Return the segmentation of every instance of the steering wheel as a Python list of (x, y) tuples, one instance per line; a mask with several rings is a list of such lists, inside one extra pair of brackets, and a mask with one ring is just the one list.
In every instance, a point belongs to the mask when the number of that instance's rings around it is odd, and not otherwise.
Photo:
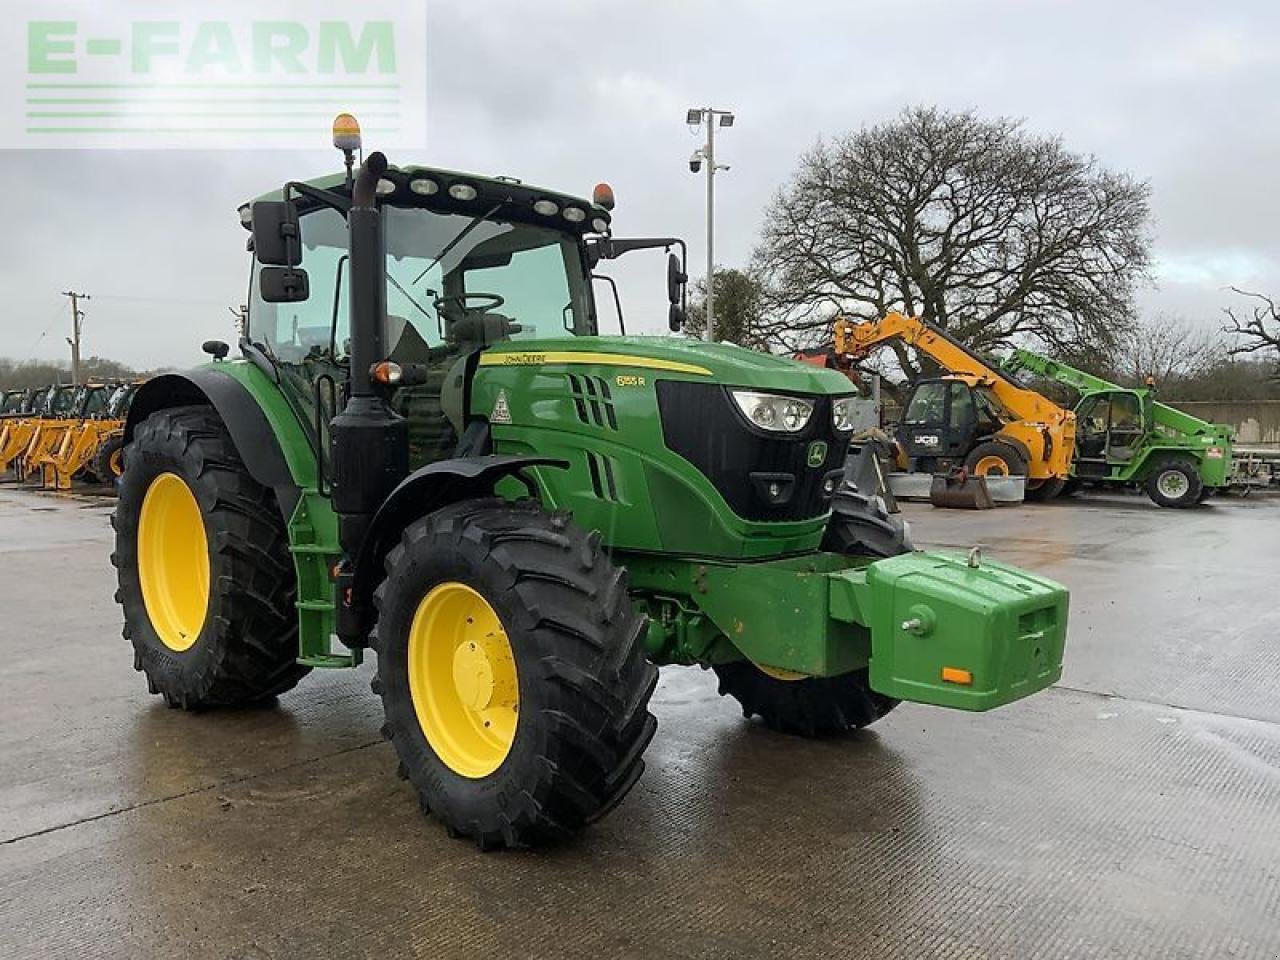
[[(505, 297), (492, 293), (477, 292), (458, 295), (447, 295), (437, 297), (433, 302), (434, 308), (439, 312), (444, 304), (455, 303), (465, 311), (476, 309), (488, 311), (496, 309), (505, 303)], [(468, 307), (468, 301), (477, 300), (482, 302), (474, 307)]]

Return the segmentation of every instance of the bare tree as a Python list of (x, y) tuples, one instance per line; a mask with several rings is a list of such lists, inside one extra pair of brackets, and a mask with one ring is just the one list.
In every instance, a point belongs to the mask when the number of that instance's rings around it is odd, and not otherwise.
[[(714, 272), (715, 296), (715, 330), (717, 339), (753, 349), (768, 350), (769, 344), (764, 331), (765, 292), (760, 282), (742, 271), (717, 267)], [(690, 301), (686, 329), (691, 335), (702, 336), (705, 331), (706, 282), (703, 277), (695, 282)]]
[(1277, 355), (1272, 359), (1280, 360), (1280, 313), (1274, 300), (1266, 295), (1247, 291), (1232, 286), (1231, 291), (1252, 301), (1247, 311), (1228, 306), (1224, 311), (1230, 323), (1223, 330), (1239, 338), (1238, 342), (1232, 346), (1230, 352), (1234, 355), (1261, 353)]
[(1113, 366), (1118, 379), (1141, 383), (1150, 377), (1159, 385), (1170, 384), (1198, 377), (1217, 365), (1225, 356), (1226, 348), (1219, 331), (1194, 324), (1181, 317), (1160, 315), (1121, 334)]
[(1093, 158), (1069, 153), (1058, 139), (1031, 136), (1016, 119), (983, 120), (971, 112), (954, 113), (934, 108), (911, 108), (894, 120), (814, 147), (768, 209), (753, 265), (769, 290), (767, 336), (784, 347), (821, 341), (835, 312), (871, 319), (894, 309), (923, 316), (978, 350), (988, 350), (1028, 333), (1055, 349), (1085, 342), (1110, 347), (1130, 323), (1134, 287), (1146, 277), (1149, 265), (1148, 184), (1101, 168)]

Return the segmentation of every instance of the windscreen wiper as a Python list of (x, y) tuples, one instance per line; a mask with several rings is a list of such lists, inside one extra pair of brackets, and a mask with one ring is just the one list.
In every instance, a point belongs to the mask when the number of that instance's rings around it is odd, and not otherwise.
[(479, 215), (472, 220), (445, 246), (437, 257), (413, 280), (414, 286), (419, 282), (437, 265), (474, 229), (482, 222), (486, 220), (499, 210), (503, 204), (499, 202), (489, 210)]

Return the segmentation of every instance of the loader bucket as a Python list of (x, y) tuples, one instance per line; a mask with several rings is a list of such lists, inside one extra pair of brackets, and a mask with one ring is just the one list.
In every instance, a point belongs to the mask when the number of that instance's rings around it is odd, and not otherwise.
[(988, 490), (985, 477), (972, 475), (962, 468), (943, 475), (935, 475), (932, 480), (930, 491), (930, 502), (936, 507), (963, 509), (994, 509), (994, 502)]

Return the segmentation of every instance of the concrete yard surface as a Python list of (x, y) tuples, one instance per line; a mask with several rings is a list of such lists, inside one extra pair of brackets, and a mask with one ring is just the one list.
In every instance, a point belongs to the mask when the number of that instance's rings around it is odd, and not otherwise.
[(166, 708), (134, 670), (112, 593), (110, 501), (0, 489), (0, 813), (0, 958), (629, 957), (1280, 958), (1280, 500), (1220, 498), (1192, 511), (1163, 510), (1136, 496), (1094, 497), (978, 513), (906, 506), (918, 546), (983, 551), (1062, 581), (1072, 592), (1065, 674), (1058, 688), (989, 714), (971, 715), (906, 704), (869, 730), (834, 740), (793, 740), (744, 721), (707, 672), (667, 668), (651, 706), (660, 723), (641, 782), (614, 813), (570, 844), (541, 851), (482, 854), (421, 814), (379, 732), (381, 706), (369, 690), (370, 669), (313, 673), (273, 708), (188, 714)]

